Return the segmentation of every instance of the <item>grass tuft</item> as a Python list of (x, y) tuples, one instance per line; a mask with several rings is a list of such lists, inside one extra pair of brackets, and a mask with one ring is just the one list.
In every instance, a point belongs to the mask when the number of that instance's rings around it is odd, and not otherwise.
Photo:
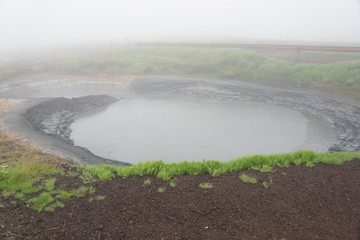
[(55, 203), (50, 205), (50, 206), (45, 207), (44, 211), (45, 210), (47, 212), (54, 212), (56, 208), (64, 208), (64, 204), (58, 201), (56, 202)]
[(256, 178), (254, 177), (250, 177), (244, 174), (243, 174), (240, 176), (239, 177), (243, 182), (247, 183), (256, 184), (257, 182)]
[(208, 182), (204, 183), (200, 183), (199, 186), (200, 188), (205, 189), (209, 189), (213, 188), (213, 185), (210, 183), (206, 183)]
[(45, 192), (44, 192), (39, 195), (39, 196), (29, 199), (27, 202), (29, 204), (30, 208), (39, 212), (41, 212), (43, 209), (45, 207), (50, 203), (54, 201), (54, 200), (49, 193)]
[(263, 185), (265, 188), (269, 188), (273, 183), (273, 181), (271, 177), (269, 178), (269, 182), (264, 181), (263, 184)]
[(94, 194), (96, 189), (94, 189), (96, 188), (91, 186), (89, 189), (89, 194), (92, 194), (90, 195)]
[(47, 191), (49, 191), (49, 192), (54, 190), (55, 188), (55, 186), (56, 178), (51, 178), (47, 180), (46, 180), (44, 185), (44, 189)]
[(19, 192), (15, 194), (15, 198), (16, 198), (20, 200), (25, 201), (26, 197), (26, 195), (24, 193), (20, 192)]
[(175, 181), (171, 181), (169, 184), (170, 187), (175, 188), (176, 186), (176, 182)]
[(273, 172), (273, 167), (268, 165), (262, 165), (261, 169), (260, 167), (260, 172), (266, 173), (271, 172)]
[(307, 161), (306, 165), (305, 163), (306, 167), (310, 167), (310, 168), (314, 167), (315, 164), (314, 163), (309, 161), (308, 163)]
[(77, 189), (75, 189), (70, 192), (71, 196), (78, 197), (76, 198), (83, 197), (84, 197), (87, 192), (88, 192), (88, 188), (83, 186), (82, 186)]
[(96, 200), (100, 201), (105, 199), (106, 196), (99, 195), (95, 197), (95, 201)]
[(57, 195), (56, 196), (57, 199), (63, 200), (67, 200), (71, 198), (72, 197), (71, 193), (70, 193), (66, 191), (59, 191), (61, 192)]
[(164, 193), (166, 189), (165, 187), (159, 187), (158, 190), (159, 193)]

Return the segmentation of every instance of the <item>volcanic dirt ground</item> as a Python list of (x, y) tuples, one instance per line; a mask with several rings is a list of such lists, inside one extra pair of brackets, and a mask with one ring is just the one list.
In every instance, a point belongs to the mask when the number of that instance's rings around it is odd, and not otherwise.
[[(14, 202), (12, 197), (1, 199), (4, 205), (0, 210), (0, 239), (7, 239), (360, 239), (360, 159), (355, 159), (338, 166), (334, 165), (317, 164), (313, 167), (291, 165), (287, 168), (274, 168), (275, 172), (263, 173), (252, 170), (247, 170), (229, 173), (216, 177), (208, 175), (188, 176), (175, 176), (173, 180), (177, 186), (171, 187), (168, 182), (152, 177), (131, 177), (127, 179), (117, 178), (107, 181), (88, 184), (97, 190), (95, 194), (80, 198), (72, 198), (65, 202), (65, 208), (58, 208), (53, 212), (45, 212), (39, 213), (27, 207), (20, 201)], [(70, 189), (83, 184), (79, 177), (69, 177), (57, 175), (56, 186), (65, 185)], [(257, 178), (257, 184), (244, 183), (238, 178), (242, 174)], [(204, 182), (212, 183), (213, 189), (200, 189), (199, 184)], [(106, 196), (103, 200), (89, 201), (97, 195)], [(158, 192), (159, 187), (165, 187), (165, 192)], [(144, 184), (146, 179), (151, 179), (151, 184)], [(262, 182), (268, 182), (267, 189)]]

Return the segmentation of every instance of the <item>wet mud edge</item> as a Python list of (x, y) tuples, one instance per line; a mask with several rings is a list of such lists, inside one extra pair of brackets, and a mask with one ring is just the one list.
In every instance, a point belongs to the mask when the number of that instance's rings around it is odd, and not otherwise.
[(28, 108), (24, 113), (24, 117), (30, 124), (33, 129), (41, 133), (60, 140), (67, 148), (72, 148), (71, 151), (74, 152), (81, 161), (87, 164), (107, 164), (121, 166), (128, 166), (132, 165), (129, 163), (101, 157), (92, 153), (91, 151), (84, 147), (74, 145), (74, 142), (70, 138), (71, 130), (70, 126), (75, 120), (84, 114), (89, 112), (100, 111), (119, 100), (117, 98), (105, 95), (91, 95), (82, 97), (68, 99), (64, 97), (47, 100), (35, 106)]

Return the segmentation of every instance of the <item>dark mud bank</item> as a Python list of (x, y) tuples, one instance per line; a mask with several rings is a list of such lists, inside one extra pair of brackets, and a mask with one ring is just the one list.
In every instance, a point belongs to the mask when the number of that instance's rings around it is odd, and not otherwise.
[(30, 108), (25, 111), (24, 115), (34, 129), (42, 133), (56, 138), (71, 146), (73, 151), (82, 159), (86, 160), (87, 163), (94, 164), (106, 164), (128, 166), (132, 164), (110, 159), (103, 158), (94, 154), (86, 148), (79, 146), (75, 146), (70, 138), (71, 130), (70, 126), (74, 121), (78, 117), (82, 114), (101, 109), (119, 100), (116, 98), (105, 95), (92, 95), (82, 97), (69, 99), (65, 98), (57, 98), (49, 100)]
[(324, 124), (328, 124), (337, 131), (337, 142), (327, 150), (331, 152), (350, 151), (348, 152), (360, 150), (360, 109), (359, 107), (341, 103), (329, 98), (324, 98), (296, 89), (283, 89), (235, 81), (225, 81), (181, 78), (173, 78), (145, 77), (147, 78), (137, 79), (130, 87), (131, 90), (140, 95), (171, 96), (175, 95), (189, 97), (203, 98), (215, 101), (252, 101), (282, 106), (286, 107), (321, 120)]

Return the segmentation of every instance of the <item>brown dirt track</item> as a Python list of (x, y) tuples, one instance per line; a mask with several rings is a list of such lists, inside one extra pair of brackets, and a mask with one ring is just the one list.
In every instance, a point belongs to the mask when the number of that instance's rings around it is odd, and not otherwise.
[[(170, 187), (168, 183), (152, 177), (150, 186), (143, 183), (149, 177), (133, 177), (126, 179), (116, 178), (110, 181), (92, 183), (96, 189), (95, 195), (103, 195), (107, 197), (103, 201), (94, 200), (90, 202), (88, 197), (67, 200), (64, 208), (51, 213), (46, 212), (38, 213), (26, 207), (24, 203), (19, 201), (14, 203), (12, 198), (1, 199), (5, 206), (0, 209), (0, 239), (7, 239), (360, 239), (360, 158), (339, 166), (318, 164), (311, 169), (303, 165), (286, 168), (277, 168), (275, 172), (266, 173), (250, 170), (230, 173), (215, 177), (208, 175), (174, 177), (176, 188)], [(63, 177), (58, 175), (56, 185), (66, 184), (69, 188), (81, 183), (80, 179), (73, 177)], [(255, 185), (243, 182), (237, 177), (243, 173), (256, 177), (259, 182)], [(211, 182), (213, 189), (202, 189), (197, 186), (202, 182)], [(269, 181), (271, 176), (273, 183), (268, 189), (263, 186), (262, 181)], [(164, 193), (158, 192), (158, 187), (167, 187)]]

